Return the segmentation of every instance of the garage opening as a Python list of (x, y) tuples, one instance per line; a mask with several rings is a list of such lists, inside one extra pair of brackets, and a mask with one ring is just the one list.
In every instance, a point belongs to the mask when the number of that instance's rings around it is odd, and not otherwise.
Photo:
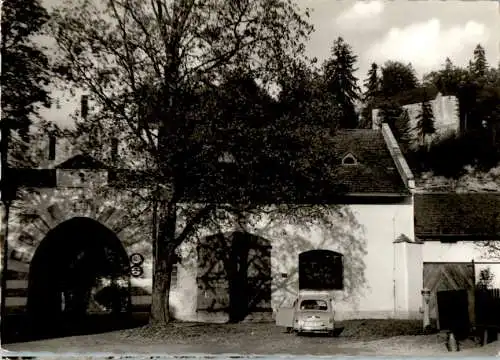
[(30, 265), (27, 309), (33, 335), (40, 336), (54, 336), (105, 331), (123, 321), (130, 310), (130, 290), (129, 261), (125, 250), (115, 233), (95, 220), (83, 217), (75, 217), (59, 225), (50, 231), (37, 248)]

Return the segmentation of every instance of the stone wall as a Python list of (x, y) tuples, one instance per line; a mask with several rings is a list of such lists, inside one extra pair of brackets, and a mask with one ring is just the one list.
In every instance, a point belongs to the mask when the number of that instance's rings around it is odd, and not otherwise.
[[(439, 92), (435, 99), (430, 101), (432, 107), (435, 120), (435, 124), (436, 132), (433, 136), (428, 138), (429, 141), (434, 138), (439, 137), (443, 137), (449, 134), (460, 132), (460, 123), (458, 109), (458, 99), (454, 96), (442, 96)], [(421, 103), (411, 104), (405, 105), (402, 107), (408, 111), (410, 118), (410, 126), (412, 137), (412, 144), (417, 145), (419, 141), (416, 128), (417, 124), (417, 117), (421, 110)], [(380, 127), (381, 122), (380, 113), (380, 109), (372, 109), (372, 115), (373, 121), (371, 126), (375, 129)]]

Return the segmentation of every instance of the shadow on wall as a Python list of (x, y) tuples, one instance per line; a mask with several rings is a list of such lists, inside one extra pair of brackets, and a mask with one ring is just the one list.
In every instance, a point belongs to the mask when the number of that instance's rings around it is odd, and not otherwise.
[(227, 312), (230, 322), (239, 322), (252, 312), (269, 311), (271, 307), (271, 245), (269, 240), (244, 232), (233, 232), (225, 234), (221, 233), (211, 236), (201, 238), (197, 246), (198, 262), (197, 283), (198, 287), (197, 306), (198, 311), (213, 312)]
[(358, 221), (355, 215), (349, 207), (344, 206), (333, 208), (323, 215), (318, 217), (313, 224), (298, 222), (292, 226), (287, 226), (283, 223), (277, 222), (260, 230), (258, 234), (265, 234), (274, 239), (273, 243), (272, 281), (273, 309), (291, 305), (299, 290), (299, 254), (315, 249), (332, 250), (343, 255), (343, 290), (336, 292), (337, 301), (342, 301), (350, 307), (356, 308), (360, 297), (367, 286), (365, 276), (365, 261), (367, 243), (364, 233), (364, 227)]
[(337, 290), (337, 300), (345, 303), (350, 307), (355, 308), (366, 284), (364, 272), (365, 268), (366, 242), (363, 226), (358, 222), (354, 213), (347, 207), (333, 207), (301, 219), (300, 215), (293, 218), (278, 216), (264, 226), (247, 226), (246, 230), (218, 234), (200, 238), (197, 245), (197, 310), (205, 312), (228, 312), (230, 322), (239, 322), (252, 312), (271, 312), (281, 306), (288, 305), (294, 300), (299, 288), (299, 254), (315, 249), (335, 250), (343, 255), (343, 290)]

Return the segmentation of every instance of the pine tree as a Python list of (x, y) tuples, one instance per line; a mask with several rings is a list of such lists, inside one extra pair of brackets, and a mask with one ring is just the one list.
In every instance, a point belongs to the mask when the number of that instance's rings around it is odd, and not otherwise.
[(395, 128), (394, 133), (395, 131), (395, 136), (404, 153), (407, 150), (411, 140), (411, 130), (410, 117), (407, 109), (403, 109), (400, 115), (396, 121)]
[(472, 74), (477, 77), (484, 77), (486, 73), (488, 66), (486, 59), (485, 52), (484, 48), (479, 44), (478, 44), (475, 49), (473, 55), (473, 59), (470, 64), (470, 69)]
[(378, 66), (376, 63), (372, 63), (371, 67), (367, 73), (367, 77), (364, 82), (365, 90), (363, 95), (364, 105), (361, 112), (361, 117), (360, 122), (358, 125), (359, 128), (371, 128), (373, 121), (372, 115), (372, 111), (374, 107), (374, 103), (380, 91), (380, 80), (378, 76)]
[(331, 52), (331, 58), (325, 62), (324, 69), (324, 77), (327, 91), (331, 94), (340, 108), (341, 113), (341, 117), (339, 125), (342, 128), (355, 128), (358, 123), (358, 117), (356, 112), (354, 102), (360, 98), (359, 95), (360, 90), (357, 84), (357, 78), (352, 74), (357, 70), (354, 65), (358, 57), (354, 55), (350, 46), (344, 41), (342, 37), (338, 37), (334, 43)]
[(432, 107), (428, 99), (424, 100), (421, 105), (421, 110), (417, 117), (417, 127), (416, 125), (418, 136), (420, 137), (421, 145), (423, 146), (425, 142), (425, 138), (427, 135), (431, 135), (435, 133), (436, 129), (435, 128), (435, 121), (433, 112)]
[(378, 66), (376, 63), (372, 63), (371, 67), (367, 74), (367, 77), (364, 82), (364, 85), (366, 89), (364, 93), (364, 97), (365, 101), (372, 99), (377, 96), (380, 90), (380, 80), (378, 76)]

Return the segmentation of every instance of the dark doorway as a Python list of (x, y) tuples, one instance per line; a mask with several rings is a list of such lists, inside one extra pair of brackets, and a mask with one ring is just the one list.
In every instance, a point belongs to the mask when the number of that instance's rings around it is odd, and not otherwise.
[(98, 332), (104, 331), (123, 320), (130, 309), (130, 293), (129, 260), (121, 242), (113, 232), (98, 222), (89, 218), (75, 217), (59, 225), (50, 231), (38, 247), (31, 262), (30, 268), (27, 309), (33, 335), (39, 337)]
[(211, 312), (224, 311), (228, 312), (230, 322), (240, 322), (253, 312), (265, 312), (271, 310), (271, 247), (268, 240), (243, 232), (235, 232), (227, 235), (221, 234), (209, 237), (200, 241), (198, 248), (199, 275), (198, 279), (198, 311), (206, 311)]
[(343, 255), (337, 252), (327, 250), (318, 249), (299, 253), (299, 289), (320, 290), (343, 290)]
[(431, 293), (429, 304), (430, 318), (437, 320), (437, 327), (440, 328), (437, 306), (437, 293), (441, 291), (456, 290), (466, 290), (468, 301), (468, 317), (471, 322), (475, 321), (474, 297), (475, 279), (475, 270), (474, 265), (471, 261), (470, 263), (424, 263), (423, 270), (423, 287), (429, 289)]

